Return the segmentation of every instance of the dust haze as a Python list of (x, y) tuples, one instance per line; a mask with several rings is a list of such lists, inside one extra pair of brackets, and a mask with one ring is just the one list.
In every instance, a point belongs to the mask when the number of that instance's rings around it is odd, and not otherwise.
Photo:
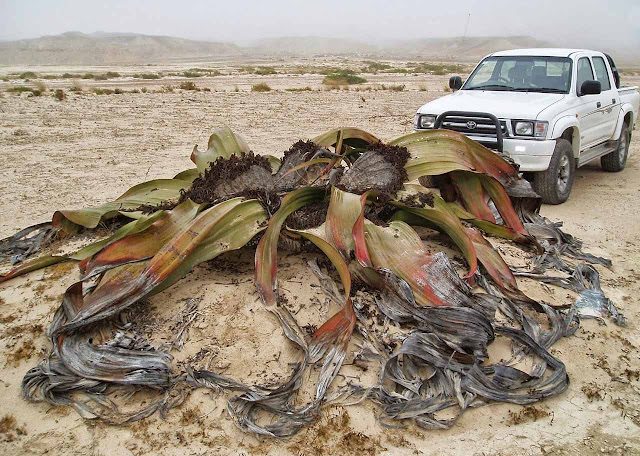
[(389, 47), (393, 42), (438, 37), (453, 37), (466, 36), (528, 36), (560, 46), (617, 49), (624, 54), (632, 52), (640, 43), (640, 4), (634, 0), (620, 0), (609, 2), (590, 0), (550, 1), (512, 1), (505, 7), (483, 1), (433, 2), (413, 0), (390, 2), (384, 0), (328, 1), (302, 4), (291, 0), (228, 2), (212, 2), (197, 0), (181, 3), (166, 0), (117, 2), (64, 0), (53, 2), (42, 0), (29, 1), (3, 0), (0, 4), (0, 40), (6, 41), (33, 38), (73, 31), (88, 33), (99, 31), (172, 36), (196, 40), (231, 42), (246, 46), (257, 40), (280, 37), (310, 36), (348, 39)]

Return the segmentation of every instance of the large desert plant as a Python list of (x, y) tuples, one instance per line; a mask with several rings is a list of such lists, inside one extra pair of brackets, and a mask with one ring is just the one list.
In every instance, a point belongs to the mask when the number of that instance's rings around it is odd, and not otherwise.
[[(226, 128), (213, 133), (204, 152), (195, 147), (190, 157), (196, 166), (171, 178), (139, 183), (112, 202), (91, 208), (55, 211), (51, 223), (30, 227), (3, 242), (0, 247), (18, 262), (33, 254), (54, 235), (88, 233), (107, 220), (115, 221), (112, 235), (65, 256), (44, 256), (25, 262), (0, 278), (0, 282), (61, 261), (78, 261), (82, 277), (68, 288), (48, 333), (54, 346), (48, 359), (27, 373), (22, 385), (25, 397), (58, 405), (71, 404), (85, 416), (113, 419), (116, 409), (105, 412), (111, 402), (95, 399), (123, 384), (165, 391), (164, 399), (120, 421), (132, 421), (175, 405), (170, 392), (182, 381), (192, 386), (242, 392), (229, 400), (228, 411), (242, 429), (268, 436), (289, 436), (315, 419), (348, 353), (353, 330), (358, 326), (366, 352), (381, 363), (380, 383), (369, 385), (344, 384), (340, 394), (378, 402), (386, 419), (410, 419), (424, 428), (450, 427), (456, 420), (435, 417), (436, 410), (451, 409), (455, 418), (478, 400), (527, 404), (565, 391), (569, 383), (564, 364), (546, 351), (554, 342), (576, 330), (578, 309), (567, 315), (522, 293), (509, 266), (487, 238), (498, 237), (524, 244), (526, 248), (543, 254), (537, 268), (550, 264), (545, 258), (553, 257), (566, 271), (572, 268), (558, 256), (560, 251), (595, 262), (607, 261), (580, 253), (578, 243), (536, 214), (537, 196), (512, 165), (491, 151), (457, 133), (437, 130), (410, 134), (384, 144), (377, 137), (356, 128), (340, 128), (295, 144), (280, 158), (254, 155), (242, 138)], [(123, 310), (172, 286), (199, 263), (255, 243), (255, 282), (259, 297), (301, 353), (289, 379), (275, 388), (251, 386), (210, 371), (185, 366), (185, 376), (175, 375), (169, 355), (156, 348), (137, 349), (118, 340), (99, 345), (91, 342), (93, 331), (107, 328)], [(313, 269), (325, 291), (341, 308), (308, 338), (284, 303), (277, 287), (278, 251), (281, 245), (310, 249), (328, 257), (343, 290), (318, 268)], [(367, 305), (406, 328), (398, 349), (391, 350), (376, 338), (365, 313)], [(465, 263), (457, 271), (444, 253), (430, 254), (418, 233), (424, 226), (441, 233), (460, 251)], [(312, 402), (299, 407), (294, 404), (308, 365), (322, 363)], [(497, 335), (513, 340), (514, 358), (490, 365), (487, 347)], [(517, 365), (523, 356), (532, 356), (535, 376), (522, 371)], [(527, 312), (546, 314), (551, 328), (546, 332)], [(580, 291), (578, 283), (596, 283), (593, 276), (584, 282), (560, 279), (557, 283)], [(497, 308), (511, 320), (508, 328), (495, 319)], [(84, 392), (101, 405), (94, 408), (78, 397)], [(276, 418), (267, 424), (259, 421), (258, 410)], [(590, 271), (576, 268), (575, 280)], [(589, 290), (591, 300), (599, 289)]]

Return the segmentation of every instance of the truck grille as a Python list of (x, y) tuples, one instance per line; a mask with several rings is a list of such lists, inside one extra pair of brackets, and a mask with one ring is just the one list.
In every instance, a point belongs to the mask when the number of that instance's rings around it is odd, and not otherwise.
[[(487, 118), (460, 116), (448, 116), (442, 123), (441, 128), (447, 129), (460, 132), (466, 135), (470, 135), (491, 138), (496, 138), (496, 127), (492, 120)], [(506, 122), (501, 120), (500, 123), (503, 137), (507, 137), (508, 135), (506, 126)]]

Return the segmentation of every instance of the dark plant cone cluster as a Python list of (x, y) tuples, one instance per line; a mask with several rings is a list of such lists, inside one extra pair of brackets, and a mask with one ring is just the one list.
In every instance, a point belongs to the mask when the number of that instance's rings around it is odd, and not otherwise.
[[(495, 401), (528, 404), (566, 391), (569, 380), (564, 364), (547, 351), (558, 339), (574, 334), (582, 317), (613, 317), (618, 325), (625, 321), (599, 287), (597, 270), (584, 262), (610, 266), (610, 261), (581, 252), (581, 243), (538, 214), (539, 198), (510, 162), (456, 132), (436, 130), (407, 135), (387, 143), (357, 128), (338, 128), (308, 141), (297, 141), (282, 158), (254, 155), (240, 136), (225, 128), (212, 134), (205, 152), (195, 147), (190, 159), (198, 166), (172, 178), (139, 183), (115, 201), (87, 209), (56, 211), (51, 223), (28, 228), (0, 242), (0, 253), (19, 265), (1, 277), (0, 282), (63, 261), (78, 261), (82, 277), (69, 287), (47, 333), (53, 345), (49, 356), (25, 375), (22, 387), (25, 399), (75, 407), (82, 416), (121, 423), (131, 422), (177, 406), (195, 387), (238, 392), (228, 401), (228, 411), (242, 431), (280, 437), (291, 435), (314, 420), (325, 403), (341, 400), (353, 402), (369, 399), (382, 408), (381, 422), (386, 426), (409, 420), (424, 428), (449, 428), (465, 410)], [(166, 289), (188, 274), (193, 267), (227, 251), (255, 247), (255, 285), (265, 307), (277, 318), (286, 336), (300, 353), (289, 378), (277, 387), (251, 386), (209, 370), (174, 366), (166, 348), (151, 347), (142, 340), (125, 336), (114, 323), (130, 306)], [(277, 285), (278, 249), (283, 247), (312, 250), (327, 257), (333, 266), (328, 274), (314, 264), (311, 270), (320, 280), (321, 288), (342, 308), (309, 337), (281, 301)], [(53, 237), (91, 230), (110, 218), (117, 227), (109, 237), (66, 256), (43, 256), (25, 262)], [(518, 274), (576, 291), (580, 295), (574, 306), (539, 302), (518, 289)], [(333, 384), (357, 337), (362, 361), (380, 369), (377, 384)], [(159, 399), (136, 413), (121, 414), (108, 397), (113, 391), (128, 386), (158, 390)], [(430, 254), (418, 233), (426, 227), (441, 233), (460, 251), (467, 265), (459, 274), (445, 253)], [(535, 257), (530, 267), (514, 271), (486, 238), (494, 236), (515, 242)], [(376, 335), (367, 312), (372, 307), (403, 331), (400, 345), (392, 348)], [(321, 366), (312, 400), (304, 405), (296, 399), (312, 364)], [(499, 337), (511, 340), (512, 358), (491, 364), (487, 347)], [(557, 270), (562, 276), (546, 276), (547, 269)]]

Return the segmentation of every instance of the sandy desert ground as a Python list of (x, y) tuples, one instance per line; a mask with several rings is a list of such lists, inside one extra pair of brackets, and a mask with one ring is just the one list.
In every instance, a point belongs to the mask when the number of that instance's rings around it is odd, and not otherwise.
[[(319, 421), (286, 440), (259, 439), (238, 431), (226, 412), (227, 395), (195, 390), (180, 408), (172, 410), (165, 421), (156, 415), (130, 426), (115, 426), (82, 420), (72, 409), (24, 402), (19, 393), (22, 376), (47, 352), (49, 343), (44, 333), (66, 287), (79, 275), (74, 265), (64, 264), (21, 277), (0, 286), (0, 420), (0, 454), (144, 455), (149, 454), (407, 454), (529, 455), (640, 454), (640, 334), (638, 330), (640, 277), (640, 140), (634, 138), (626, 170), (610, 175), (594, 165), (579, 170), (570, 201), (558, 207), (543, 206), (543, 216), (564, 221), (566, 230), (584, 240), (588, 252), (612, 258), (613, 268), (598, 267), (604, 290), (630, 321), (626, 328), (584, 320), (578, 333), (555, 344), (551, 352), (566, 363), (571, 382), (568, 392), (527, 409), (509, 404), (494, 404), (467, 412), (450, 431), (424, 431), (412, 425), (401, 431), (382, 428), (376, 420), (378, 410), (371, 404), (326, 407)], [(226, 125), (241, 133), (255, 152), (279, 155), (298, 139), (307, 139), (337, 126), (357, 126), (388, 140), (410, 131), (413, 112), (424, 102), (443, 96), (448, 76), (367, 75), (371, 87), (378, 84), (405, 84), (404, 91), (322, 90), (321, 75), (234, 75), (195, 79), (196, 84), (212, 91), (96, 95), (87, 91), (71, 94), (62, 103), (50, 96), (30, 97), (3, 92), (11, 83), (0, 83), (0, 239), (30, 224), (48, 220), (55, 209), (85, 207), (112, 200), (136, 183), (149, 179), (170, 177), (192, 165), (188, 157), (194, 144), (205, 145), (211, 130)], [(243, 381), (266, 383), (284, 378), (295, 355), (273, 317), (262, 309), (252, 282), (253, 255), (249, 250), (225, 255), (195, 269), (188, 277), (137, 309), (140, 328), (146, 328), (153, 343), (167, 342), (178, 313), (195, 301), (199, 312), (183, 350), (174, 352), (176, 371), (188, 359)], [(335, 310), (318, 288), (305, 265), (309, 255), (281, 255), (279, 283), (301, 325), (321, 322)], [(575, 296), (565, 290), (521, 280), (523, 290), (538, 299), (569, 304)], [(160, 89), (179, 80), (144, 81), (123, 79), (83, 83), (89, 86)], [(508, 262), (516, 264), (529, 254), (504, 244), (500, 248)], [(264, 81), (276, 90), (265, 93), (250, 92), (251, 85)], [(46, 81), (50, 89), (70, 87), (70, 80)], [(152, 398), (140, 392), (131, 401), (138, 405)], [(60, 73), (69, 69), (47, 67), (27, 69)], [(289, 92), (284, 89), (308, 87), (313, 91)], [(124, 71), (116, 66), (98, 71)], [(352, 367), (345, 374), (358, 374)]]

